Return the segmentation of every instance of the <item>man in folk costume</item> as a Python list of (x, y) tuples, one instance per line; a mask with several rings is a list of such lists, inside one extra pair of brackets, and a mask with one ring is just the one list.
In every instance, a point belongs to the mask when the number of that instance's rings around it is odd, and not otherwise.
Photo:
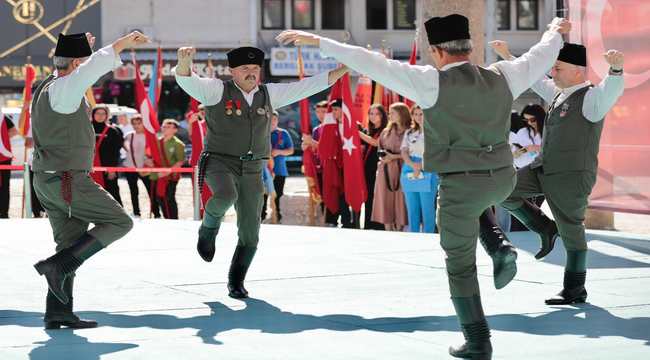
[(563, 44), (561, 33), (570, 31), (570, 22), (556, 18), (540, 41), (518, 60), (502, 61), (485, 68), (469, 63), (469, 56), (472, 50), (468, 19), (458, 13), (444, 17), (434, 17), (425, 22), (430, 48), (436, 67), (411, 65), (390, 59), (361, 47), (351, 46), (301, 31), (289, 30), (280, 34), (277, 39), (283, 43), (319, 46), (323, 54), (331, 57), (380, 83), (390, 84), (392, 89), (420, 105), (425, 112), (425, 148), (423, 165), (424, 171), (436, 171), (440, 177), (438, 222), (442, 247), (446, 253), (446, 263), (452, 300), (466, 341), (462, 346), (449, 348), (450, 354), (456, 357), (478, 359), (491, 359), (492, 351), (489, 328), (482, 309), (476, 267), (476, 246), (479, 233), (479, 216), (488, 207), (503, 202), (514, 188), (516, 180), (512, 154), (508, 145), (509, 117), (514, 99), (527, 89), (551, 67)]
[[(620, 51), (610, 50), (603, 56), (610, 66), (608, 75), (596, 86), (586, 80), (587, 64), (586, 48), (582, 45), (566, 43), (560, 52), (556, 62), (551, 71), (552, 79), (542, 79), (533, 85), (532, 89), (550, 105), (545, 122), (540, 153), (531, 164), (520, 169), (517, 174), (517, 185), (503, 206), (531, 230), (539, 234), (541, 239), (541, 249), (535, 257), (541, 259), (551, 251), (558, 235), (562, 238), (566, 251), (566, 261), (562, 292), (544, 301), (549, 305), (559, 305), (585, 302), (587, 297), (585, 286), (587, 263), (587, 247), (584, 222), (588, 199), (597, 178), (599, 144), (605, 116), (624, 92), (623, 64), (625, 59)], [(543, 194), (554, 216), (554, 221), (545, 216), (541, 209), (526, 199)], [(512, 58), (504, 42), (495, 48), (503, 58)]]
[(190, 95), (205, 105), (208, 128), (201, 167), (205, 170), (205, 179), (214, 194), (206, 205), (206, 212), (200, 228), (197, 249), (201, 257), (208, 262), (212, 260), (215, 252), (215, 241), (221, 221), (227, 210), (234, 204), (236, 209), (239, 241), (233, 256), (228, 277), (229, 297), (244, 298), (249, 295), (244, 286), (244, 279), (257, 249), (263, 193), (262, 168), (270, 156), (271, 117), (273, 110), (290, 104), (324, 90), (332, 84), (348, 70), (343, 68), (311, 77), (294, 83), (268, 84), (259, 85), (261, 67), (264, 61), (264, 51), (253, 47), (239, 47), (227, 53), (229, 67), (234, 79), (225, 82), (215, 78), (200, 78), (191, 71), (195, 48), (185, 47), (178, 50), (178, 64), (174, 71), (178, 84)]
[[(124, 143), (124, 135), (120, 129), (110, 123), (110, 112), (108, 106), (104, 104), (98, 104), (92, 110), (91, 115), (92, 123), (95, 133), (95, 151), (93, 163), (94, 166), (112, 167), (118, 167), (120, 164), (120, 152)], [(96, 182), (109, 192), (120, 205), (123, 205), (119, 190), (118, 182), (119, 174), (115, 172), (94, 172), (90, 175)]]
[[(11, 137), (18, 135), (18, 132), (10, 118), (0, 112), (0, 165), (11, 165), (13, 156), (10, 140)], [(0, 170), (0, 218), (8, 218), (9, 211), (10, 189), (10, 177), (11, 171), (7, 170)]]
[[(158, 140), (158, 147), (161, 155), (162, 167), (171, 168), (178, 168), (182, 166), (185, 160), (185, 145), (179, 138), (175, 136), (178, 130), (179, 124), (175, 119), (165, 119), (161, 125), (162, 135)], [(178, 219), (178, 207), (175, 196), (178, 183), (180, 179), (180, 173), (167, 172), (150, 175), (156, 185), (154, 188), (158, 204), (160, 204), (164, 217), (168, 219)]]
[[(89, 173), (92, 169), (95, 141), (93, 127), (89, 119), (90, 109), (84, 97), (86, 90), (107, 72), (121, 65), (119, 54), (122, 50), (148, 42), (148, 38), (138, 32), (134, 32), (93, 53), (91, 47), (95, 38), (88, 34), (59, 35), (54, 57), (55, 73), (45, 79), (35, 91), (31, 107), (34, 148), (33, 169), (35, 174), (34, 185), (37, 194), (48, 215), (57, 247), (54, 255), (34, 265), (38, 273), (45, 276), (49, 289), (46, 302), (45, 327), (49, 329), (57, 329), (61, 327), (84, 328), (97, 326), (97, 322), (80, 320), (73, 312), (73, 282), (76, 271), (82, 263), (105, 247), (122, 237), (132, 228), (133, 222), (113, 197), (90, 178)], [(90, 222), (95, 225), (88, 231)]]

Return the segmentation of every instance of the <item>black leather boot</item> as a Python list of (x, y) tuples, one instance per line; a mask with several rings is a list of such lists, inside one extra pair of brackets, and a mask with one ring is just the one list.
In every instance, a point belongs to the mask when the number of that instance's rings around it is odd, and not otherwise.
[(517, 272), (517, 266), (516, 264), (517, 254), (516, 250), (502, 231), (498, 225), (495, 215), (489, 207), (479, 218), (480, 226), (479, 240), (485, 250), (492, 259), (493, 263), (493, 279), (495, 288), (500, 289), (506, 286), (515, 276)]
[(524, 200), (523, 206), (513, 210), (509, 210), (511, 214), (515, 216), (519, 221), (532, 231), (537, 233), (541, 238), (541, 248), (535, 256), (536, 259), (540, 260), (552, 251), (556, 240), (558, 236), (558, 231), (556, 223), (545, 215), (539, 207), (527, 200)]
[(452, 301), (459, 319), (462, 331), (465, 338), (465, 343), (458, 347), (449, 347), (449, 354), (455, 357), (476, 360), (491, 360), (492, 356), (492, 346), (490, 340), (490, 330), (484, 315), (479, 294), (471, 297), (452, 297)]
[(215, 253), (215, 243), (217, 235), (219, 230), (219, 225), (215, 228), (210, 228), (206, 227), (202, 224), (199, 229), (198, 234), (197, 250), (202, 259), (207, 262), (211, 262), (213, 260)]
[(74, 329), (94, 328), (98, 325), (96, 321), (84, 320), (81, 319), (73, 313), (73, 300), (74, 274), (70, 274), (66, 279), (64, 286), (64, 291), (69, 299), (68, 304), (62, 304), (49, 290), (48, 293), (46, 303), (46, 312), (44, 320), (45, 325), (45, 329), (59, 329), (63, 327)]
[(257, 249), (256, 247), (252, 247), (240, 246), (238, 245), (235, 250), (232, 260), (228, 276), (228, 282), (227, 287), (229, 291), (229, 296), (233, 298), (248, 298), (248, 292), (244, 286), (244, 281), (249, 267)]
[(556, 295), (544, 301), (548, 305), (565, 305), (577, 303), (585, 303), (587, 296), (587, 292), (584, 286), (587, 272), (577, 273), (565, 271), (564, 278), (564, 287), (562, 291)]
[(581, 251), (567, 251), (567, 261), (564, 275), (563, 290), (555, 296), (545, 300), (546, 305), (564, 305), (578, 303), (585, 303), (587, 296), (587, 292), (584, 286), (586, 279), (586, 262), (587, 250)]
[(62, 250), (45, 260), (40, 261), (34, 265), (38, 273), (45, 276), (50, 290), (63, 304), (67, 304), (69, 300), (63, 289), (64, 283), (67, 275), (75, 272), (81, 265), (86, 260), (103, 248), (100, 242), (89, 234), (87, 233), (71, 246)]

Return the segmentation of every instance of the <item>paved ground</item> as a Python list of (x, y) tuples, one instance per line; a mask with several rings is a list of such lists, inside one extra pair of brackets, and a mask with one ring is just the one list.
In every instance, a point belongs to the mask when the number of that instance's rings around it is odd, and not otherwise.
[[(430, 235), (320, 228), (268, 225), (262, 226), (261, 245), (246, 284), (253, 298), (242, 302), (226, 297), (225, 282), (228, 263), (236, 238), (234, 224), (223, 224), (214, 263), (203, 263), (194, 251), (196, 221), (138, 220), (132, 233), (87, 262), (77, 275), (76, 309), (85, 317), (99, 320), (101, 328), (73, 331), (43, 331), (41, 319), (44, 308), (45, 282), (30, 265), (49, 254), (53, 248), (47, 220), (1, 220), (0, 271), (4, 275), (0, 289), (0, 359), (67, 359), (71, 360), (118, 359), (447, 359), (447, 345), (462, 341), (448, 295), (443, 255), (436, 236)], [(529, 232), (511, 235), (520, 250), (519, 273), (515, 281), (502, 291), (493, 290), (491, 262), (481, 249), (478, 253), (480, 279), (485, 308), (493, 331), (494, 359), (590, 359), (650, 359), (650, 236), (593, 231), (589, 233), (590, 252), (588, 281), (589, 303), (578, 306), (545, 306), (542, 299), (560, 290), (564, 252), (559, 244), (546, 260), (538, 262), (531, 257), (538, 245)]]
[[(303, 177), (294, 176), (287, 179), (285, 189), (285, 195), (281, 201), (284, 215), (283, 224), (292, 225), (307, 225), (307, 191), (306, 182)], [(641, 234), (650, 234), (650, 215), (615, 213), (615, 228), (620, 231)], [(178, 185), (177, 196), (177, 201), (179, 205), (179, 215), (181, 219), (193, 219), (192, 187), (189, 178), (183, 178)], [(21, 210), (22, 180), (17, 178), (12, 180), (11, 191), (12, 196), (11, 201), (10, 217), (15, 218), (20, 217)], [(128, 212), (133, 213), (127, 181), (121, 178), (120, 183), (120, 191), (124, 205)], [(140, 182), (140, 207), (146, 209), (149, 203), (144, 187)], [(226, 217), (226, 222), (234, 222), (236, 218), (232, 208)], [(149, 213), (143, 209), (143, 217), (148, 217)], [(544, 205), (543, 209), (550, 215), (550, 210)]]

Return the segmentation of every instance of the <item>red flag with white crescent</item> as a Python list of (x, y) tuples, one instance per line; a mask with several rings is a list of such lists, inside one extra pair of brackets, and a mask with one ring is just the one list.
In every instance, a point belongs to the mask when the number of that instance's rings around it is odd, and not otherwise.
[(358, 126), (358, 120), (351, 115), (351, 111), (353, 104), (350, 86), (349, 75), (347, 72), (337, 84), (341, 88), (342, 108), (343, 136), (342, 148), (344, 183), (344, 191), (346, 203), (351, 206), (355, 212), (359, 212), (363, 203), (367, 200), (367, 190), (364, 171), (362, 150)]

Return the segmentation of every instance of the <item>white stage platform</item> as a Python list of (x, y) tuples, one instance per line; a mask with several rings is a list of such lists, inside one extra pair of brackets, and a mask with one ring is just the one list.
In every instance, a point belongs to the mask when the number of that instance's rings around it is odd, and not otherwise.
[[(260, 246), (246, 283), (253, 298), (241, 301), (228, 298), (225, 286), (227, 270), (236, 239), (235, 225), (224, 223), (219, 238), (214, 263), (204, 263), (195, 251), (196, 221), (137, 220), (133, 232), (84, 264), (76, 279), (75, 308), (84, 317), (100, 321), (97, 329), (44, 331), (42, 325), (46, 284), (31, 265), (52, 252), (53, 246), (48, 220), (1, 220), (0, 229), (0, 359), (66, 360), (123, 359), (342, 359), (448, 359), (447, 346), (463, 342), (449, 297), (442, 250), (437, 236), (414, 234), (273, 225), (263, 225)], [(491, 260), (479, 249), (479, 271), (484, 307), (493, 332), (494, 359), (590, 359), (650, 359), (650, 236), (591, 231), (588, 281), (589, 303), (578, 306), (545, 306), (543, 300), (561, 289), (564, 255), (561, 243), (543, 263), (531, 257), (539, 245), (531, 233), (510, 234), (519, 249), (519, 275), (507, 288), (497, 291), (493, 288)]]

